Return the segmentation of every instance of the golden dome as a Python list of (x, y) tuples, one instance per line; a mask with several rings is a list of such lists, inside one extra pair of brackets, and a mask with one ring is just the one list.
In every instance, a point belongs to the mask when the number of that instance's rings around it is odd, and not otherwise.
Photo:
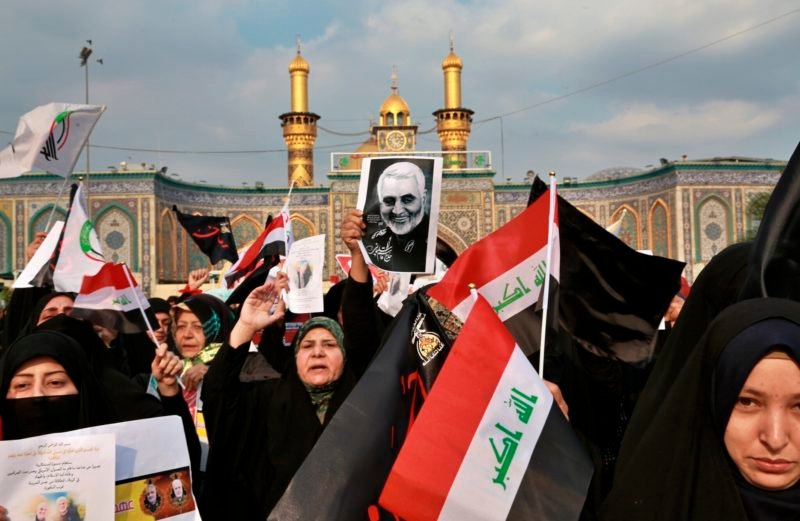
[(370, 135), (367, 140), (358, 147), (355, 152), (358, 153), (362, 153), (377, 152), (378, 148), (375, 136), (374, 135)]
[(457, 55), (451, 50), (449, 54), (445, 57), (442, 63), (442, 69), (453, 68), (459, 68), (459, 69), (463, 68), (463, 63), (459, 56)]
[(380, 107), (380, 112), (382, 116), (388, 113), (396, 114), (402, 113), (407, 116), (410, 111), (409, 107), (405, 100), (397, 93), (394, 92), (388, 96)]
[(308, 62), (302, 57), (299, 51), (296, 56), (289, 66), (289, 72), (292, 73), (297, 71), (302, 72), (308, 73), (310, 69)]

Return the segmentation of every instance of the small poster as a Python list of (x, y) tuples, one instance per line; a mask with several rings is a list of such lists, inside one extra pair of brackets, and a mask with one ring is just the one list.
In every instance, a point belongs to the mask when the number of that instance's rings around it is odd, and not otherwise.
[(407, 273), (389, 273), (387, 284), (387, 289), (382, 293), (378, 299), (377, 304), (380, 309), (387, 314), (393, 317), (397, 315), (409, 293), (411, 274)]
[(288, 303), (289, 310), (296, 314), (321, 312), (324, 310), (322, 278), (324, 265), (325, 243), (325, 235), (323, 234), (302, 239), (294, 242), (290, 250), (283, 268), (288, 276), (289, 282)]
[(442, 178), (442, 158), (388, 157), (384, 158), (367, 158), (362, 161), (362, 169), (357, 203), (357, 207), (364, 212), (363, 218), (366, 226), (360, 245), (367, 261), (386, 271), (412, 273), (433, 273), (434, 267), (438, 219)]
[(79, 521), (108, 520), (114, 509), (115, 440), (114, 434), (103, 434), (72, 436), (61, 434), (55, 434), (10, 441), (0, 442), (0, 505), (7, 509), (10, 519), (59, 520)]

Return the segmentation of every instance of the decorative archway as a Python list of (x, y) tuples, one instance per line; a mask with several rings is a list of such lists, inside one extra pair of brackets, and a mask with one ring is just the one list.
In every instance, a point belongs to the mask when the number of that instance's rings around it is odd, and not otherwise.
[(159, 221), (158, 237), (159, 253), (157, 261), (158, 265), (159, 280), (162, 282), (172, 282), (178, 280), (178, 249), (182, 244), (178, 237), (176, 229), (177, 224), (173, 213), (169, 208), (165, 208), (162, 212)]
[(135, 218), (127, 209), (117, 204), (113, 203), (104, 207), (96, 216), (94, 222), (104, 255), (107, 261), (127, 263), (133, 271), (139, 271), (138, 246), (138, 231)]
[(650, 247), (654, 255), (665, 257), (669, 257), (671, 252), (671, 225), (669, 209), (664, 201), (659, 198), (652, 205), (649, 212), (649, 220), (648, 227)]
[(630, 205), (624, 204), (616, 209), (609, 220), (612, 223), (621, 218), (622, 221), (618, 237), (624, 242), (634, 249), (641, 249), (641, 239), (639, 231), (640, 229), (639, 225), (640, 221), (638, 213)]
[(47, 222), (54, 207), (55, 207), (55, 212), (53, 215), (52, 223), (58, 220), (66, 220), (67, 210), (59, 206), (55, 206), (54, 204), (49, 204), (44, 206), (34, 213), (29, 222), (28, 233), (28, 242), (31, 242), (37, 232), (44, 232)]
[(707, 261), (733, 242), (733, 219), (729, 204), (717, 194), (705, 196), (695, 207), (695, 262)]

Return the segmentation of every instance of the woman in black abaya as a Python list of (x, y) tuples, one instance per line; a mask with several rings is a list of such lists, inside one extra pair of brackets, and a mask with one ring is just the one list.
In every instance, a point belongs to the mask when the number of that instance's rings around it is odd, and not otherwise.
[(800, 303), (775, 297), (742, 301), (727, 308), (712, 322), (703, 338), (689, 354), (657, 413), (637, 444), (636, 458), (618, 471), (614, 486), (602, 510), (601, 518), (615, 521), (636, 520), (766, 521), (800, 519), (800, 349)]

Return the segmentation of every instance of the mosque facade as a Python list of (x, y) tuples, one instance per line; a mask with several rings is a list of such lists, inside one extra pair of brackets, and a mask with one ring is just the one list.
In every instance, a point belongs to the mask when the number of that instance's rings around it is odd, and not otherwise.
[[(190, 183), (173, 178), (154, 166), (125, 164), (112, 171), (92, 172), (88, 175), (89, 207), (107, 260), (128, 263), (148, 293), (163, 296), (175, 291), (192, 269), (208, 266), (208, 261), (184, 232), (171, 209), (175, 205), (184, 213), (229, 216), (237, 246), (248, 245), (261, 231), (268, 215), (276, 215), (285, 202), (289, 185), (293, 185), (290, 206), (292, 224), (296, 239), (324, 233), (327, 241), (326, 277), (345, 276), (335, 262), (335, 253), (346, 253), (337, 233), (346, 210), (355, 207), (362, 159), (390, 155), (442, 156), (444, 168), (438, 231), (438, 251), (452, 258), (520, 213), (526, 207), (533, 173), (523, 182), (496, 182), (491, 152), (468, 149), (473, 111), (462, 106), (461, 75), (463, 64), (452, 47), (443, 61), (444, 103), (434, 114), (441, 148), (434, 152), (417, 150), (418, 127), (412, 122), (410, 107), (398, 91), (396, 77), (365, 142), (355, 150), (332, 153), (327, 186), (314, 185), (313, 157), (319, 116), (309, 110), (308, 76), (311, 68), (299, 50), (290, 64), (291, 110), (279, 116), (287, 149), (287, 186), (242, 188)], [(685, 158), (674, 161), (662, 160), (660, 166), (651, 169), (611, 168), (583, 179), (561, 178), (558, 192), (603, 227), (616, 223), (617, 235), (631, 247), (687, 262), (685, 274), (691, 282), (712, 256), (730, 244), (752, 238), (759, 225), (767, 199), (786, 165), (784, 161), (732, 157), (692, 160)], [(63, 179), (49, 174), (35, 173), (0, 181), (0, 273), (13, 274), (26, 266), (25, 250), (35, 233), (44, 229), (52, 213), (63, 219), (66, 203), (55, 204)]]

